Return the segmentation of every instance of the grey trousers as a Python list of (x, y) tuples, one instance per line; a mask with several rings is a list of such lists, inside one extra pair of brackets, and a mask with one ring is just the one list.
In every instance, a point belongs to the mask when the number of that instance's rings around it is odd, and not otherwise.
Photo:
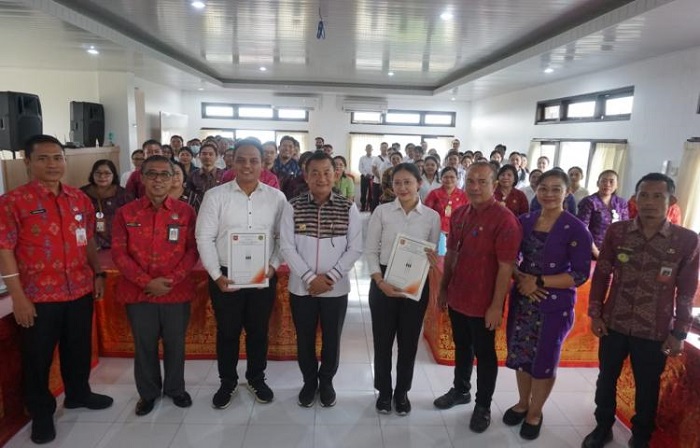
[[(185, 392), (184, 372), (185, 354), (185, 338), (190, 316), (190, 303), (159, 304), (145, 302), (126, 305), (127, 313), (131, 327), (135, 346), (134, 375), (138, 392), (141, 398), (147, 400), (153, 400), (161, 396), (161, 389), (163, 394), (172, 397), (179, 396)], [(162, 339), (163, 347), (164, 381), (161, 376), (158, 348), (158, 340)]]

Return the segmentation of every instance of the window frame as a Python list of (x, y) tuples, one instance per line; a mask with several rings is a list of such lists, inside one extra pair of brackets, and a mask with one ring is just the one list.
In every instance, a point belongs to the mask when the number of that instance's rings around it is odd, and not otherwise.
[[(297, 108), (291, 107), (276, 108), (271, 106), (270, 104), (255, 104), (212, 102), (201, 102), (201, 119), (233, 120), (254, 121), (271, 121), (294, 122), (309, 122), (309, 111), (301, 107)], [(241, 117), (239, 113), (239, 108), (272, 108), (273, 114), (271, 118)], [(232, 117), (226, 117), (207, 115), (206, 110), (208, 106), (232, 107), (234, 113)], [(279, 109), (304, 110), (305, 114), (304, 118), (295, 119), (291, 118), (283, 118), (279, 117)]]
[[(359, 121), (355, 119), (355, 113), (365, 111), (354, 111), (350, 112), (350, 124), (354, 125), (393, 126), (424, 127), (456, 127), (456, 116), (457, 112), (453, 111), (437, 111), (415, 110), (389, 109), (385, 112), (378, 112), (380, 115), (380, 122), (375, 122)], [(418, 124), (408, 123), (399, 123), (387, 122), (386, 117), (390, 113), (419, 114), (420, 118)], [(450, 116), (451, 118), (450, 124), (426, 124), (426, 115), (441, 115)]]
[[(626, 97), (634, 97), (634, 86), (627, 86), (627, 87), (555, 99), (537, 101), (536, 106), (534, 125), (541, 125), (547, 124), (578, 123), (605, 122), (612, 121), (627, 121), (631, 120), (631, 113), (627, 114), (605, 115), (605, 101), (612, 99)], [(587, 102), (588, 101), (595, 101), (595, 110), (593, 116), (589, 117), (568, 117), (568, 106), (573, 103)], [(560, 106), (558, 119), (545, 119), (544, 116), (545, 107)]]

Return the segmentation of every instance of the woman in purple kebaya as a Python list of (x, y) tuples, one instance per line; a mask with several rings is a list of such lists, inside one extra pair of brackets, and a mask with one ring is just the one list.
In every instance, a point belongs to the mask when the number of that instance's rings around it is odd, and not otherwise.
[(614, 222), (628, 220), (629, 218), (628, 204), (626, 200), (616, 194), (618, 183), (618, 174), (613, 170), (605, 170), (599, 175), (597, 183), (598, 191), (595, 193), (582, 199), (579, 203), (578, 208), (578, 218), (587, 226), (593, 237), (593, 242), (592, 251), (594, 258), (598, 258), (600, 248), (607, 228)]
[(514, 426), (522, 423), (520, 436), (531, 441), (538, 437), (543, 421), (542, 409), (554, 385), (562, 345), (574, 322), (574, 307), (576, 299), (576, 288), (588, 279), (590, 271), (592, 238), (586, 226), (572, 214), (563, 209), (563, 202), (569, 186), (568, 176), (562, 170), (551, 170), (544, 173), (538, 182), (536, 196), (543, 209), (520, 216), (523, 234), (520, 252), (520, 263), (514, 274), (516, 282), (510, 294), (507, 324), (507, 353), (506, 366), (516, 371), (519, 396), (519, 402), (504, 413), (503, 420), (506, 425)]

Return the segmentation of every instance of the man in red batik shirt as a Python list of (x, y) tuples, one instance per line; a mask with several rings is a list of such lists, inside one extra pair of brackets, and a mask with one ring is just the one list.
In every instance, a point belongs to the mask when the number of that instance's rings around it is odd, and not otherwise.
[(496, 383), (498, 368), (495, 344), (495, 333), (502, 320), (505, 299), (522, 239), (522, 232), (518, 220), (511, 211), (497, 203), (493, 196), (497, 183), (497, 171), (487, 162), (476, 162), (469, 167), (466, 176), (466, 190), (471, 204), (462, 207), (452, 214), (442, 281), (438, 302), (443, 307), (449, 306), (449, 313), (455, 346), (455, 364), (453, 388), (433, 402), (438, 409), (448, 409), (455, 405), (468, 403), (471, 399), (470, 382), (474, 357), (478, 359), (477, 374), (477, 390), (474, 410), (470, 422), (470, 430), (479, 433), (483, 432), (489, 427), (491, 419), (490, 407)]
[(105, 409), (113, 404), (112, 398), (92, 392), (88, 382), (91, 364), (93, 297), (101, 298), (104, 288), (104, 273), (99, 264), (94, 236), (95, 213), (90, 199), (79, 190), (61, 183), (66, 167), (63, 145), (52, 136), (38, 135), (29, 139), (25, 145), (25, 162), (30, 172), (31, 181), (0, 197), (0, 272), (12, 297), (14, 318), (21, 327), (23, 374), (25, 403), (32, 419), (31, 440), (36, 444), (48, 443), (56, 438), (53, 416), (57, 403), (49, 388), (49, 376), (55, 348), (59, 345), (62, 378), (65, 391), (64, 408)]
[[(195, 210), (189, 205), (169, 197), (174, 169), (172, 162), (164, 156), (152, 156), (145, 161), (141, 169), (146, 196), (119, 208), (113, 222), (112, 257), (122, 274), (117, 285), (117, 300), (125, 304), (135, 343), (135, 381), (140, 398), (135, 407), (135, 415), (142, 416), (151, 412), (156, 399), (162, 394), (171, 398), (176, 406), (184, 408), (191, 406), (192, 400), (185, 388), (184, 374), (185, 354), (185, 337), (190, 315), (190, 303), (194, 295), (194, 285), (189, 276), (198, 259), (194, 233), (196, 220)], [(158, 351), (158, 341), (163, 338), (164, 383), (162, 379)]]

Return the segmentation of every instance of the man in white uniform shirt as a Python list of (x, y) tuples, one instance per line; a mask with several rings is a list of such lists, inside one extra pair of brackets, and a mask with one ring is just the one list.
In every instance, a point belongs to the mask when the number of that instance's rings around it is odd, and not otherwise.
[[(281, 252), (291, 271), (289, 282), (291, 311), (297, 335), (298, 364), (302, 373), (304, 384), (299, 394), (298, 405), (311, 408), (318, 390), (322, 407), (330, 407), (336, 404), (336, 395), (332, 382), (339, 365), (340, 340), (347, 307), (350, 284), (348, 273), (362, 253), (362, 225), (360, 216), (355, 205), (344, 197), (332, 192), (335, 175), (333, 160), (329, 155), (316, 152), (306, 162), (305, 170), (309, 193), (294, 197), (285, 208), (280, 233)], [(320, 322), (322, 336), (321, 362), (320, 368), (316, 356), (316, 331)]]
[(361, 175), (361, 195), (360, 199), (361, 205), (361, 211), (367, 211), (370, 207), (372, 201), (371, 196), (371, 187), (373, 176), (372, 167), (375, 159), (372, 155), (373, 148), (371, 144), (367, 144), (365, 150), (367, 154), (360, 158), (359, 165), (359, 171)]
[[(275, 272), (281, 262), (278, 243), (279, 225), (286, 202), (283, 192), (259, 182), (262, 167), (263, 149), (258, 140), (245, 138), (237, 143), (234, 164), (237, 175), (234, 181), (212, 188), (206, 192), (198, 216), (196, 230), (197, 244), (202, 263), (210, 276), (209, 291), (217, 323), (217, 362), (221, 384), (212, 401), (212, 406), (217, 409), (223, 409), (229, 406), (233, 393), (237, 390), (238, 376), (236, 369), (239, 355), (239, 340), (242, 328), (246, 330), (246, 344), (247, 366), (245, 374), (249, 389), (259, 403), (267, 403), (273, 400), (274, 394), (265, 382), (265, 370), (267, 365), (268, 325), (276, 293), (276, 281)], [(267, 252), (270, 256), (268, 270), (269, 286), (265, 288), (237, 289), (235, 283), (228, 278), (228, 237), (230, 229), (245, 232), (265, 232), (267, 239)]]

